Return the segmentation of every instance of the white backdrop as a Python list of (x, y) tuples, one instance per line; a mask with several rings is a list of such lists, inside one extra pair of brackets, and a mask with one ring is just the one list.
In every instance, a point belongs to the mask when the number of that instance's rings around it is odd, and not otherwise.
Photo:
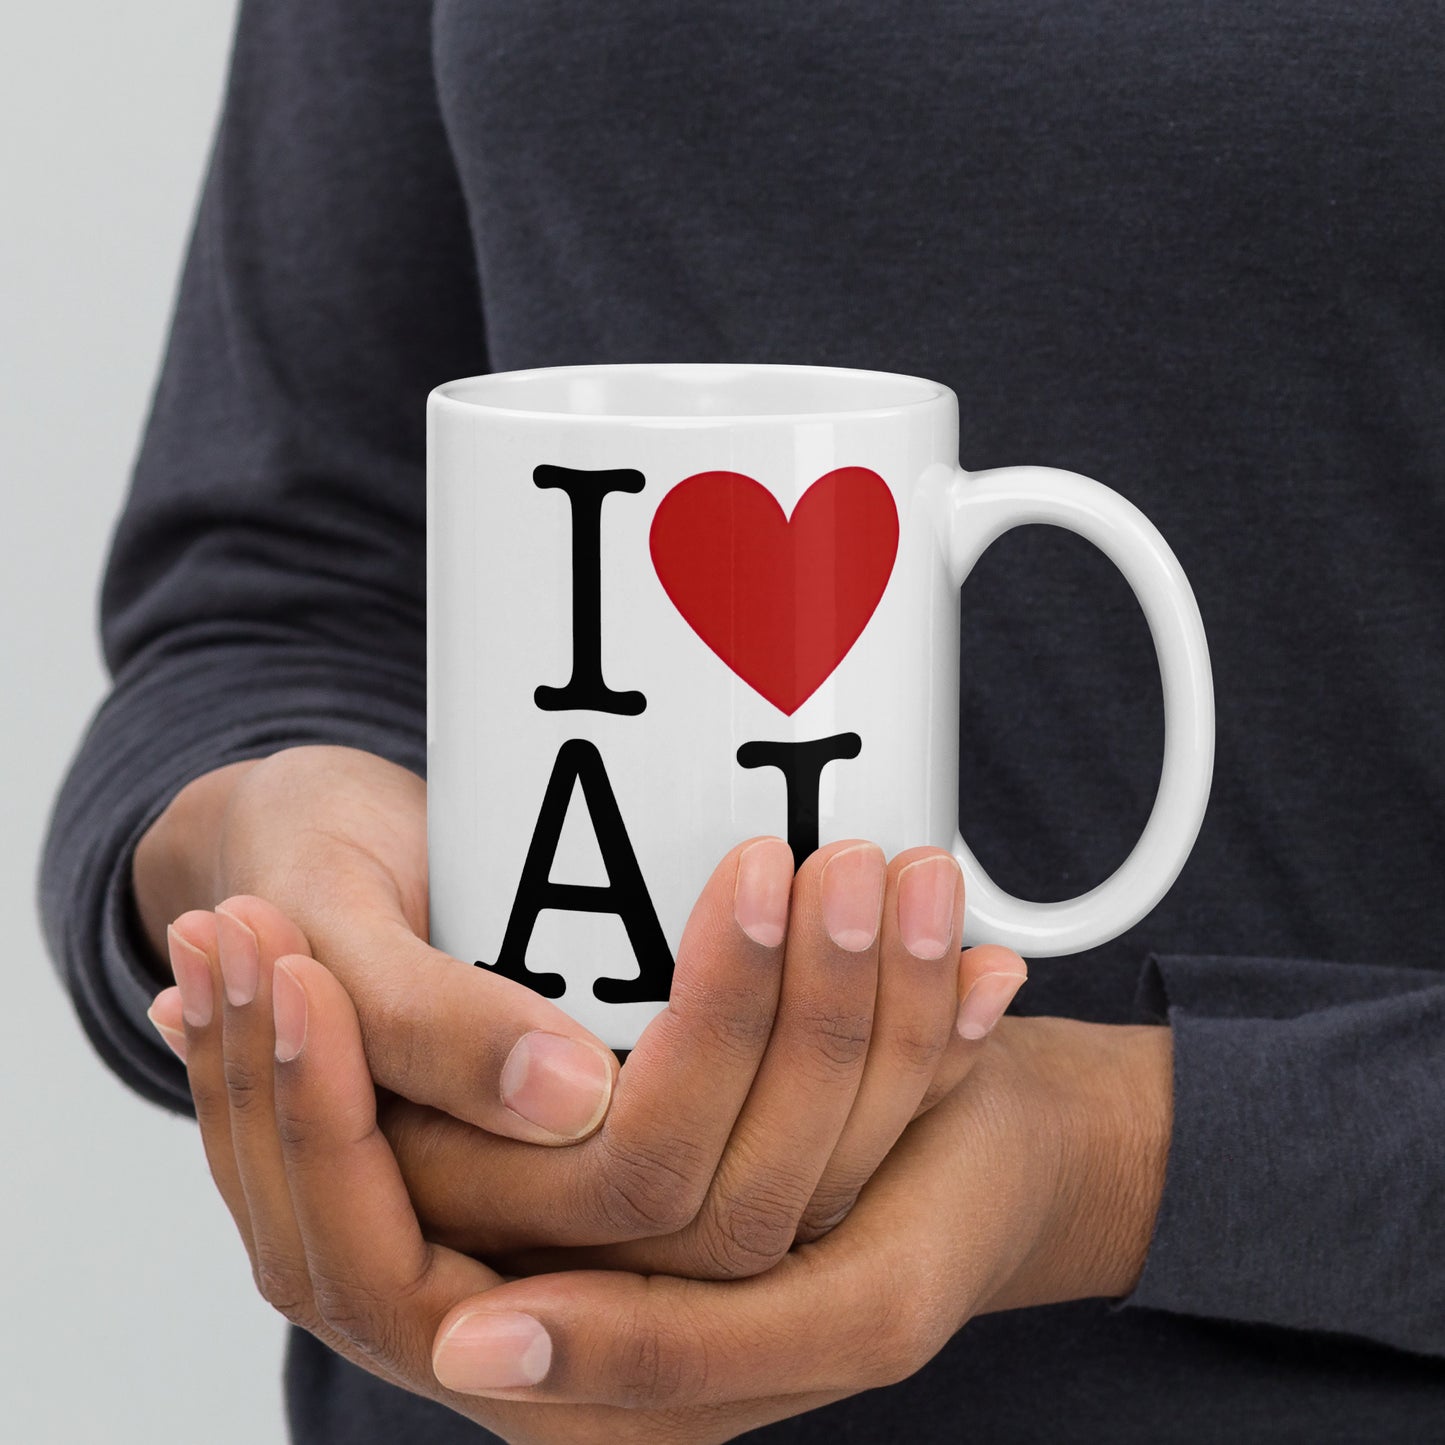
[(279, 1382), (284, 1325), (254, 1291), (244, 1251), (207, 1171), (195, 1126), (133, 1096), (93, 1054), (43, 951), (33, 903), (37, 851), (52, 794), (87, 716), (105, 687), (93, 630), (98, 573), (144, 418), (223, 81), (233, 6), (159, 0), (138, 7), (77, 0), (63, 5), (5, 5), (0, 17), (0, 475), (6, 509), (0, 537), (0, 727), (4, 806), (0, 813), (0, 900), (8, 1004), (0, 1018), (0, 1234), (5, 1244), (0, 1273), (0, 1439), (8, 1445), (128, 1445), (132, 1441), (264, 1445), (284, 1439)]

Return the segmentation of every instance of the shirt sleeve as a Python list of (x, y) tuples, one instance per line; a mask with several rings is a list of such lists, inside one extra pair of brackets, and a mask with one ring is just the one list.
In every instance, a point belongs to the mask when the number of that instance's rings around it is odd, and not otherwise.
[(223, 106), (178, 293), (164, 364), (102, 584), (101, 633), (112, 686), (80, 745), (55, 805), (42, 858), (38, 895), (49, 948), (94, 1047), (132, 1089), (174, 1111), (192, 1111), (184, 1073), (144, 1016), (169, 973), (139, 937), (129, 882), (133, 849), (147, 826), (185, 783), (219, 766), (296, 744), (327, 742), (365, 748), (421, 772), (425, 762), (425, 395), (438, 382), (487, 369), (478, 285), (464, 204), (436, 98), (431, 57), (431, 7), (330, 0), (242, 0)]
[(1141, 1279), (1121, 1308), (1143, 1307), (1225, 1320), (1352, 1335), (1424, 1355), (1445, 1356), (1445, 979), (1432, 971), (1297, 960), (1159, 955), (1149, 960), (1139, 989), (1140, 1016), (1171, 1025), (1174, 1043), (1174, 1128), (1160, 1213)]

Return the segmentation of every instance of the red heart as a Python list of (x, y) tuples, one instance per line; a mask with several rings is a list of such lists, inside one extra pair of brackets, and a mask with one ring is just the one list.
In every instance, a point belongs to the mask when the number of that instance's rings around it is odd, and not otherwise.
[(809, 486), (788, 520), (776, 498), (752, 477), (729, 471), (701, 472), (679, 482), (660, 502), (650, 530), (650, 551), (657, 576), (682, 617), (730, 669), (785, 714), (792, 715), (830, 676), (860, 636), (882, 596), (895, 562), (899, 528), (896, 506), (888, 486), (875, 471), (857, 466), (831, 470)]

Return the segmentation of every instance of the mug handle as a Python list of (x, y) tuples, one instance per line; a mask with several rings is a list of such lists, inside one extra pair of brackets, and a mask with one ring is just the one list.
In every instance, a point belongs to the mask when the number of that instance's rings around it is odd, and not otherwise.
[(1019, 466), (968, 473), (958, 469), (945, 493), (945, 546), (955, 585), (960, 587), (984, 550), (1006, 530), (1032, 523), (1054, 524), (1087, 538), (1115, 563), (1140, 601), (1155, 645), (1162, 682), (1165, 736), (1161, 778), (1151, 814), (1133, 850), (1112, 876), (1088, 892), (1068, 900), (1041, 904), (1017, 898), (994, 883), (958, 833), (954, 849), (967, 887), (963, 944), (1000, 943), (1026, 956), (1045, 957), (1081, 952), (1118, 936), (1147, 914), (1168, 890), (1185, 863), (1201, 825), (1211, 786), (1214, 750), (1213, 686), (1205, 633), (1193, 591), (1174, 554), (1152, 523), (1123, 496), (1081, 474), (1047, 467)]

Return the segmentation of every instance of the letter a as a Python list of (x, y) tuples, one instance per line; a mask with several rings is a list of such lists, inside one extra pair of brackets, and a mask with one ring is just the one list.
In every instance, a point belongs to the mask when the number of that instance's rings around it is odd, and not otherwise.
[[(598, 749), (585, 739), (570, 739), (560, 748), (545, 792), (496, 964), (476, 963), (552, 999), (563, 996), (566, 985), (562, 974), (530, 969), (525, 957), (538, 915), (545, 909), (619, 915), (625, 927), (640, 969), (637, 979), (595, 978), (593, 996), (606, 1003), (667, 1001), (674, 962), (647, 890)], [(574, 784), (580, 786), (610, 882), (605, 886), (554, 883), (550, 877)]]

